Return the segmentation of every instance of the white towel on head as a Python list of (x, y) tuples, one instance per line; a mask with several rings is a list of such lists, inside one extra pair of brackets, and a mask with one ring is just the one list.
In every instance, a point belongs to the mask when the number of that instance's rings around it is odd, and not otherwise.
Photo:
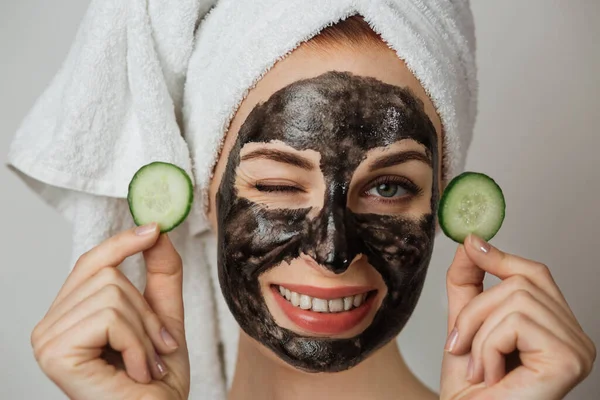
[[(220, 293), (216, 270), (216, 244), (204, 214), (205, 195), (224, 135), (236, 110), (247, 93), (278, 60), (328, 26), (351, 15), (360, 14), (412, 70), (430, 96), (443, 122), (446, 145), (446, 166), (449, 178), (462, 169), (475, 120), (477, 87), (475, 74), (473, 22), (468, 0), (220, 0), (204, 20), (204, 16), (217, 0), (93, 0), (65, 64), (21, 125), (9, 152), (9, 163), (29, 185), (66, 216), (73, 225), (73, 261), (85, 251), (132, 223), (125, 199), (130, 178), (139, 167), (154, 160), (171, 162), (194, 174), (197, 200), (192, 216), (170, 236), (184, 259), (184, 297), (186, 308), (186, 330), (190, 352), (192, 389), (190, 398), (225, 399), (227, 384), (231, 383), (237, 348), (238, 328)], [(144, 267), (140, 256), (129, 259), (121, 268), (138, 288), (144, 285)]]
[(445, 136), (447, 177), (451, 178), (463, 168), (475, 121), (477, 86), (475, 62), (475, 47), (473, 23), (468, 0), (321, 0), (317, 2), (297, 0), (290, 1), (264, 0), (242, 3), (238, 0), (221, 0), (200, 27), (195, 51), (190, 61), (184, 101), (185, 135), (190, 146), (195, 167), (196, 181), (200, 188), (206, 188), (226, 130), (238, 106), (250, 88), (281, 58), (326, 27), (351, 15), (360, 14), (382, 38), (406, 63), (430, 96), (442, 120)]

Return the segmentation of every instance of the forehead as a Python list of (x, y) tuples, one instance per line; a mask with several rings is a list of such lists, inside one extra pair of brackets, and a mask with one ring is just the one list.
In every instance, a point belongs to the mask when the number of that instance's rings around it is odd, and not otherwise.
[(265, 102), (256, 106), (240, 129), (238, 140), (239, 145), (254, 142), (267, 142), (280, 141), (300, 150), (312, 149), (320, 152), (333, 148), (349, 151), (352, 149), (366, 151), (373, 148), (387, 146), (404, 139), (412, 139), (430, 149), (434, 147), (437, 141), (436, 131), (424, 108), (423, 102), (408, 89), (385, 83), (370, 77), (357, 76), (347, 72), (327, 72), (315, 78), (300, 80), (285, 87), (276, 92)]

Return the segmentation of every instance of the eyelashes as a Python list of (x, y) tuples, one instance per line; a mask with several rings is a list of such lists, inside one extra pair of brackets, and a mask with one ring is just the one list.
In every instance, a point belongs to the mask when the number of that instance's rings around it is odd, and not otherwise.
[(367, 184), (361, 195), (365, 197), (370, 197), (377, 201), (388, 202), (392, 202), (407, 201), (422, 194), (423, 190), (417, 185), (409, 179), (401, 176), (391, 175), (378, 177)]
[(292, 193), (305, 192), (302, 188), (293, 185), (273, 184), (267, 184), (260, 182), (254, 183), (254, 187), (257, 191), (262, 192), (273, 193), (271, 192), (280, 193)]
[[(365, 197), (377, 201), (390, 203), (397, 202), (404, 202), (418, 196), (423, 193), (423, 189), (407, 178), (401, 176), (392, 175), (388, 176), (381, 176), (374, 179), (364, 186), (360, 194), (361, 197)], [(253, 185), (254, 189), (260, 192), (271, 195), (290, 195), (306, 193), (306, 189), (291, 182), (275, 182), (271, 183), (262, 181), (258, 181)]]

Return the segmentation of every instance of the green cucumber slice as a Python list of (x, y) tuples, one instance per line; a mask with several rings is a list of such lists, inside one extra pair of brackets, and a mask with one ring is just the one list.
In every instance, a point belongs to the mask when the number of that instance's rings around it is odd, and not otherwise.
[(448, 185), (441, 198), (438, 211), (439, 223), (444, 233), (451, 239), (459, 243), (463, 243), (467, 236), (472, 233), (487, 241), (493, 238), (499, 230), (505, 218), (505, 200), (502, 190), (494, 180), (485, 174), (473, 172), (465, 172), (454, 178)]
[(184, 221), (190, 211), (193, 200), (193, 186), (189, 175), (182, 169), (173, 164), (162, 162), (154, 162), (140, 168), (133, 177), (129, 185), (128, 197), (129, 209), (137, 226), (153, 222), (157, 223), (161, 232), (164, 233), (172, 230)]

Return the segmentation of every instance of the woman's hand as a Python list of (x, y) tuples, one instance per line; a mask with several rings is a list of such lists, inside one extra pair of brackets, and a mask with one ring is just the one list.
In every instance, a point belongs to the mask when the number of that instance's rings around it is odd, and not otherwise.
[[(152, 224), (120, 233), (81, 256), (46, 315), (33, 331), (31, 339), (36, 359), (44, 372), (72, 399), (187, 399), (189, 388), (189, 363), (184, 332), (184, 318), (182, 294), (182, 260), (166, 235), (160, 235), (156, 225)], [(141, 294), (117, 268), (124, 259), (143, 250), (147, 269), (145, 294)]]
[[(545, 265), (504, 253), (478, 238), (471, 235), (458, 250), (447, 275), (447, 286), (449, 302), (449, 335), (442, 367), (441, 400), (503, 400), (510, 399), (533, 400), (560, 400), (590, 373), (596, 356), (596, 349), (589, 337), (584, 333)], [(486, 271), (504, 280), (491, 289), (483, 291), (483, 279)]]

